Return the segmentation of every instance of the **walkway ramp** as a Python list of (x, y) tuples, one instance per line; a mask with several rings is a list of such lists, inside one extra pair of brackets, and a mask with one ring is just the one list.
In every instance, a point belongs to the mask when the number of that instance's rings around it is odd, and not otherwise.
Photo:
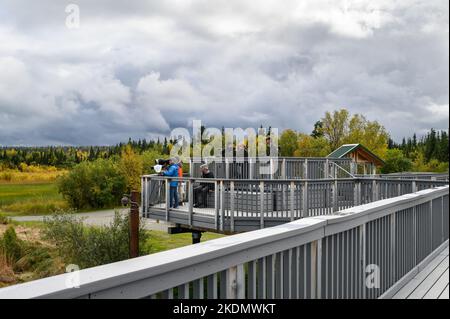
[(410, 281), (399, 290), (393, 297), (393, 299), (449, 299), (449, 249), (448, 247), (439, 254), (421, 271)]

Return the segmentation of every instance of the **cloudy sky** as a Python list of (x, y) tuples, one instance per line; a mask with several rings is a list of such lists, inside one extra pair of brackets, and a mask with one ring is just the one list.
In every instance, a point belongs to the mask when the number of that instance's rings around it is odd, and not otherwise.
[[(310, 133), (314, 122), (326, 111), (344, 108), (381, 122), (397, 140), (414, 132), (420, 134), (430, 128), (447, 129), (449, 117), (449, 0), (304, 1), (196, 0), (153, 1), (59, 0), (0, 0), (0, 145), (95, 144), (112, 144), (132, 138), (144, 138), (167, 134), (175, 127), (189, 127), (194, 119), (200, 119), (207, 127), (258, 127), (262, 124), (279, 128), (291, 128)], [(73, 28), (73, 15), (65, 9), (71, 3), (77, 4), (80, 11), (79, 28)]]

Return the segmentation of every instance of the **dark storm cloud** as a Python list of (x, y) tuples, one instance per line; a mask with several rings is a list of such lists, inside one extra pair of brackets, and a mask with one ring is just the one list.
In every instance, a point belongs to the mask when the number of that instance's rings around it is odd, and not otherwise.
[(74, 1), (80, 8), (80, 29), (68, 29), (65, 25), (67, 2), (46, 0), (28, 1), (0, 0), (0, 144), (111, 144), (132, 137), (150, 137), (168, 134), (173, 127), (191, 127), (193, 119), (200, 119), (208, 126), (223, 127), (257, 127), (261, 124), (281, 128), (293, 128), (309, 133), (314, 122), (326, 111), (345, 107), (384, 124), (396, 139), (414, 132), (421, 133), (431, 127), (445, 130), (448, 126), (449, 47), (448, 38), (448, 1), (442, 1), (293, 1), (179, 1)]

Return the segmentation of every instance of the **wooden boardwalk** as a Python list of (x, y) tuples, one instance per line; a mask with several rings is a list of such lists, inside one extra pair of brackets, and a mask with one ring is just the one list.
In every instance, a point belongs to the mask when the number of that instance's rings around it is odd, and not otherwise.
[(410, 281), (397, 292), (393, 297), (393, 299), (449, 299), (449, 249), (448, 247), (438, 255), (421, 271)]

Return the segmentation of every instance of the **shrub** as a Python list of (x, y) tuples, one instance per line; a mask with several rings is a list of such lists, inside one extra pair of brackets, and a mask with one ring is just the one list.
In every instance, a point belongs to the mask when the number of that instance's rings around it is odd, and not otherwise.
[(60, 192), (73, 208), (101, 208), (111, 206), (118, 204), (121, 197), (126, 190), (126, 185), (124, 177), (121, 174), (117, 165), (111, 160), (99, 159), (93, 162), (84, 162), (77, 165), (67, 174), (58, 179), (58, 187)]
[(24, 245), (22, 241), (18, 238), (14, 228), (12, 226), (7, 229), (3, 235), (3, 236), (0, 241), (0, 249), (2, 249), (7, 256), (12, 259), (13, 262), (15, 262), (21, 258), (24, 250)]
[[(129, 219), (128, 215), (121, 215), (116, 212), (114, 219), (110, 225), (101, 227), (84, 227), (82, 218), (78, 218), (70, 212), (66, 213), (60, 212), (44, 219), (45, 226), (43, 233), (45, 238), (54, 242), (60, 250), (60, 254), (71, 263), (75, 264), (83, 268), (87, 268), (127, 259), (129, 258)], [(139, 241), (141, 254), (144, 252), (144, 244), (148, 238), (148, 233), (141, 228)]]
[(7, 225), (9, 222), (9, 218), (7, 218), (7, 217), (0, 214), (0, 225)]
[(11, 284), (15, 282), (15, 277), (13, 269), (11, 260), (10, 259), (5, 252), (1, 246), (0, 249), (0, 288), (7, 284)]
[(383, 166), (381, 171), (386, 174), (388, 173), (403, 172), (410, 171), (412, 168), (412, 163), (410, 159), (406, 158), (401, 150), (397, 149), (390, 149), (386, 152), (385, 161), (385, 165)]

